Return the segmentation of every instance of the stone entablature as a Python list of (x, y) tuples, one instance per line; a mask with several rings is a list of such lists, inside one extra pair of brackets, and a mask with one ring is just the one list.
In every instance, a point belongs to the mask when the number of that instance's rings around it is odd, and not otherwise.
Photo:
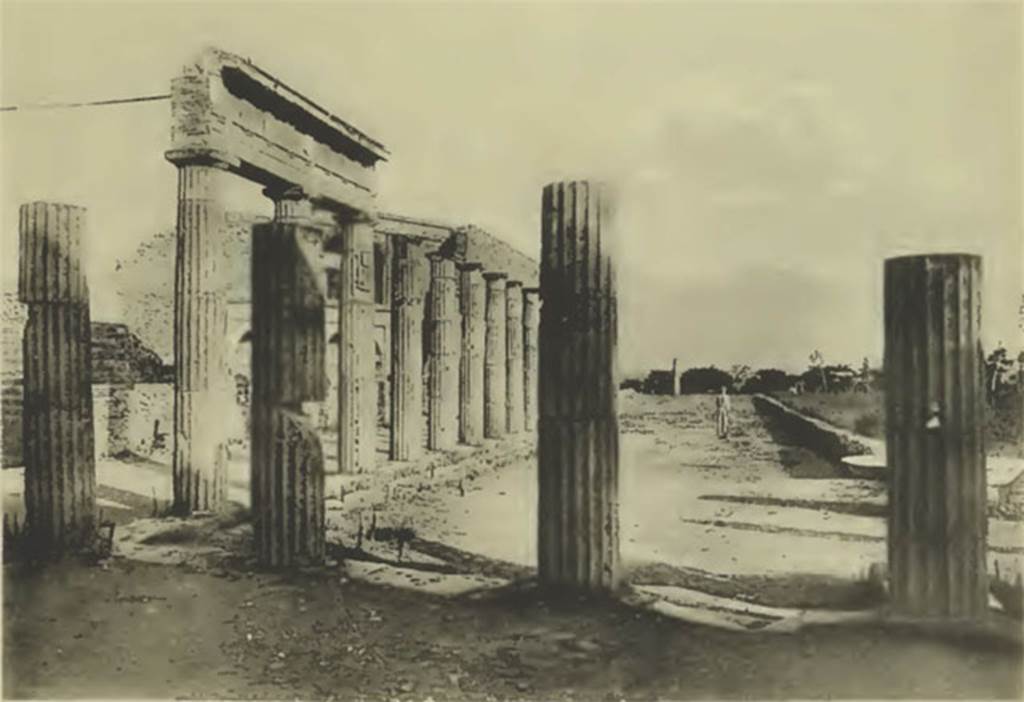
[(319, 201), (327, 209), (374, 210), (375, 164), (387, 160), (388, 152), (382, 144), (326, 110), (245, 59), (220, 50), (207, 49), (172, 82), (172, 114), (171, 147), (166, 157), (175, 163), (197, 160), (224, 168), (271, 188), (300, 187), (313, 202)]

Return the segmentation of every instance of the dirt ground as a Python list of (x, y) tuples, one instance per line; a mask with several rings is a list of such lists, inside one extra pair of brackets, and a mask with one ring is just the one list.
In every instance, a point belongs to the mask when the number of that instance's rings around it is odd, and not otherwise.
[[(403, 473), (382, 493), (379, 486), (329, 486), (329, 540), (339, 565), (291, 576), (253, 572), (244, 506), (204, 526), (151, 517), (161, 475), (159, 466), (145, 466), (124, 481), (125, 466), (104, 466), (105, 498), (119, 521), (116, 557), (97, 565), (66, 563), (35, 571), (18, 564), (4, 566), (4, 696), (44, 698), (558, 699), (835, 698), (1020, 698), (1022, 652), (1018, 644), (869, 623), (805, 627), (789, 633), (724, 630), (667, 617), (624, 601), (552, 600), (523, 582), (532, 574), (536, 483), (529, 437), (491, 445), (437, 471)], [(622, 549), (627, 578), (636, 587), (681, 586), (700, 593), (771, 606), (853, 609), (874, 604), (864, 578), (868, 565), (884, 559), (884, 490), (876, 482), (838, 479), (834, 467), (776, 437), (743, 398), (736, 399), (736, 431), (724, 442), (713, 437), (710, 399), (644, 397), (622, 394)], [(396, 587), (364, 577), (383, 557), (411, 569), (413, 581), (441, 571), (478, 582), (510, 579), (508, 586), (447, 596)], [(1022, 549), (1020, 523), (992, 520), (989, 530), (1004, 572), (1019, 567)], [(361, 522), (392, 534), (404, 528), (413, 536), (403, 551), (387, 538), (356, 543), (355, 525)], [(185, 559), (178, 548), (209, 548), (221, 554)], [(232, 498), (244, 503), (246, 487), (233, 471)]]
[(334, 571), (291, 578), (226, 569), (217, 573), (183, 572), (181, 568), (114, 561), (106, 568), (68, 565), (35, 572), (6, 568), (4, 583), (4, 697), (69, 698), (533, 699), (882, 698), (1018, 698), (1021, 693), (1020, 650), (1002, 645), (867, 626), (807, 629), (790, 635), (726, 632), (689, 624), (615, 603), (587, 601), (551, 602), (528, 590), (502, 590), (479, 597), (444, 598), (351, 582)]

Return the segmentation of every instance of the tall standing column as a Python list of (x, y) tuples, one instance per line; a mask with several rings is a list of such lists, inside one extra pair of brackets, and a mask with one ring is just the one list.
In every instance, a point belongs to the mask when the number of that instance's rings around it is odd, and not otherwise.
[(521, 281), (509, 280), (506, 287), (506, 429), (509, 434), (522, 433), (524, 422), (523, 325), (523, 308), (522, 285)]
[(609, 248), (615, 243), (609, 235), (608, 200), (601, 187), (584, 181), (551, 184), (543, 191), (541, 288), (544, 304), (540, 314), (538, 474), (539, 480), (538, 551), (539, 577), (542, 583), (592, 589), (610, 589), (617, 585), (619, 556), (618, 487), (619, 451), (615, 372), (617, 330), (615, 281)]
[(424, 314), (424, 299), (428, 277), (427, 261), (421, 246), (412, 239), (397, 236), (392, 238), (392, 270), (391, 357), (392, 376), (391, 388), (390, 459), (398, 461), (416, 460), (421, 454), (423, 445), (422, 388), (422, 330)]
[(49, 557), (90, 544), (94, 533), (95, 505), (95, 468), (91, 381), (91, 342), (88, 286), (81, 264), (82, 234), (85, 229), (86, 210), (79, 207), (35, 201), (19, 208), (20, 259), (18, 287), (19, 299), (27, 305), (28, 316), (23, 335), (23, 418), (24, 494), (29, 547), (34, 556)]
[(457, 444), (458, 432), (458, 390), (461, 323), (458, 305), (458, 294), (455, 261), (433, 252), (430, 256), (431, 280), (429, 312), (429, 363), (428, 446), (431, 450), (444, 450), (453, 448)]
[(324, 459), (315, 419), (303, 403), (320, 403), (326, 398), (324, 281), (316, 261), (321, 231), (298, 220), (296, 211), (290, 208), (277, 214), (275, 222), (253, 226), (252, 265), (252, 308), (251, 477), (252, 513), (257, 556), (262, 564), (273, 567), (320, 564), (323, 560), (325, 546)]
[(505, 398), (507, 384), (506, 351), (506, 273), (488, 272), (484, 274), (486, 286), (485, 334), (484, 433), (487, 438), (498, 438), (504, 435), (506, 428), (506, 402)]
[(180, 514), (221, 509), (226, 499), (226, 448), (225, 423), (214, 419), (231, 416), (232, 390), (225, 363), (227, 338), (226, 267), (224, 243), (226, 226), (220, 184), (223, 175), (216, 166), (190, 160), (178, 160), (178, 181), (177, 245), (175, 267), (174, 351), (175, 369), (173, 479), (173, 507)]
[(541, 300), (539, 288), (529, 288), (523, 290), (523, 384), (524, 424), (526, 431), (533, 432), (537, 431), (538, 373), (538, 341)]
[(460, 359), (460, 377), (459, 438), (462, 443), (473, 445), (481, 443), (484, 429), (484, 384), (485, 372), (484, 359), (486, 339), (485, 313), (487, 296), (482, 273), (482, 266), (478, 263), (468, 263), (460, 265), (460, 307), (462, 322), (462, 351)]
[(981, 284), (981, 258), (967, 255), (923, 255), (888, 259), (885, 264), (885, 346), (887, 466), (891, 478), (888, 541), (891, 598), (894, 608), (904, 613), (924, 617), (969, 618), (981, 617), (987, 613), (988, 588), (986, 570), (986, 475), (984, 437), (984, 366), (980, 344)]
[(373, 469), (376, 456), (376, 382), (374, 345), (373, 252), (374, 233), (371, 218), (361, 216), (340, 226), (341, 253), (339, 293), (339, 417), (338, 450), (339, 470), (343, 473), (361, 473)]

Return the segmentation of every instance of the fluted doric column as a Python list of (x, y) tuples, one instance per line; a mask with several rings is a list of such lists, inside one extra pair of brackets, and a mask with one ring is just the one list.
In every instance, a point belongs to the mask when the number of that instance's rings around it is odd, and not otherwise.
[(506, 274), (499, 272), (485, 272), (484, 276), (486, 287), (485, 337), (484, 430), (486, 438), (499, 438), (505, 434), (507, 422), (506, 417), (506, 396), (507, 380), (506, 355)]
[(19, 208), (19, 299), (27, 305), (28, 316), (23, 335), (23, 419), (24, 495), (29, 549), (34, 557), (48, 558), (91, 544), (95, 531), (95, 468), (91, 381), (91, 343), (88, 284), (82, 266), (82, 237), (85, 230), (86, 209), (80, 207), (35, 201)]
[(524, 422), (524, 383), (523, 346), (523, 311), (522, 282), (510, 279), (506, 286), (506, 429), (509, 434), (522, 433)]
[(618, 581), (618, 468), (619, 456), (615, 369), (617, 327), (615, 281), (610, 251), (615, 233), (609, 231), (608, 202), (602, 187), (584, 182), (555, 183), (543, 189), (541, 291), (544, 302), (540, 315), (538, 473), (539, 478), (538, 569), (541, 582), (593, 590), (614, 588)]
[(303, 404), (322, 402), (326, 396), (324, 278), (317, 262), (322, 233), (304, 218), (300, 200), (290, 199), (297, 207), (277, 208), (274, 222), (253, 226), (252, 284), (251, 501), (257, 557), (264, 566), (277, 567), (313, 565), (323, 562), (325, 545), (324, 460), (315, 420)]
[(484, 360), (486, 332), (485, 312), (487, 299), (481, 263), (465, 263), (460, 266), (460, 307), (462, 322), (462, 347), (459, 376), (459, 438), (462, 443), (473, 445), (481, 443), (484, 429), (484, 383), (485, 371)]
[(527, 432), (536, 432), (537, 426), (538, 341), (541, 300), (539, 288), (528, 288), (523, 290), (523, 382), (524, 426)]
[(343, 473), (361, 473), (373, 469), (376, 459), (376, 409), (377, 397), (374, 344), (374, 323), (375, 305), (373, 297), (374, 283), (373, 249), (374, 235), (372, 219), (361, 214), (355, 219), (340, 225), (341, 259), (339, 278), (339, 410), (338, 452), (339, 470)]
[(984, 361), (980, 346), (981, 258), (967, 255), (923, 255), (888, 259), (885, 264), (885, 349), (887, 466), (891, 479), (888, 539), (891, 600), (896, 610), (915, 616), (950, 618), (980, 618), (988, 612), (988, 588), (986, 570), (986, 474), (984, 440)]
[(233, 390), (226, 366), (227, 326), (227, 262), (225, 258), (226, 225), (221, 185), (224, 174), (216, 165), (186, 157), (175, 159), (178, 170), (177, 244), (175, 266), (174, 354), (175, 382), (173, 476), (173, 507), (178, 514), (219, 510), (226, 501), (226, 423), (212, 419), (227, 417), (233, 410)]
[(455, 447), (458, 437), (458, 391), (461, 324), (459, 308), (455, 261), (436, 253), (429, 255), (431, 274), (428, 324), (429, 332), (429, 361), (428, 446), (431, 450), (446, 450)]
[(411, 238), (397, 236), (392, 238), (392, 269), (391, 358), (392, 375), (391, 386), (390, 459), (398, 461), (413, 461), (421, 455), (423, 444), (423, 418), (422, 333), (424, 314), (424, 299), (427, 287), (428, 265), (422, 246)]

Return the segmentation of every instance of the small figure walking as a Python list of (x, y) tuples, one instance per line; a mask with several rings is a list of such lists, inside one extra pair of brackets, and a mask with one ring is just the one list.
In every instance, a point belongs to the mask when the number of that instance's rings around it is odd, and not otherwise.
[(722, 385), (720, 394), (716, 398), (716, 425), (718, 439), (727, 438), (729, 430), (731, 418), (731, 403), (726, 386)]

